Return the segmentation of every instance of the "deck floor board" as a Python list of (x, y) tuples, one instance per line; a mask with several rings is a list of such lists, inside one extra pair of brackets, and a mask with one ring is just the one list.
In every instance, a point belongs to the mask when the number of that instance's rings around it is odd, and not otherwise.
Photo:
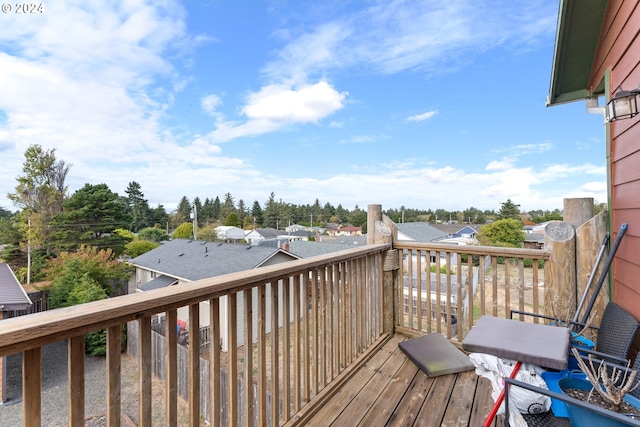
[[(489, 381), (479, 377), (472, 371), (429, 378), (398, 349), (397, 345), (405, 338), (396, 334), (321, 408), (306, 425), (339, 427), (360, 426), (440, 426), (452, 427), (475, 425), (481, 426), (493, 404), (491, 397), (491, 387)], [(498, 416), (491, 426), (498, 427), (503, 426), (502, 416)]]

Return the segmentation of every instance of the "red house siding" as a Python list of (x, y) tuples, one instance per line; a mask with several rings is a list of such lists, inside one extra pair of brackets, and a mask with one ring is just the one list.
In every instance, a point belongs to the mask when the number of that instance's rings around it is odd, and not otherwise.
[[(611, 173), (611, 206), (613, 239), (621, 224), (627, 222), (629, 226), (613, 264), (614, 296), (615, 301), (634, 314), (636, 318), (640, 318), (640, 115), (631, 119), (612, 122), (609, 126), (610, 148), (609, 166)], [(591, 89), (595, 88), (605, 77), (606, 70), (610, 70), (610, 82), (609, 93), (611, 97), (618, 88), (635, 89), (640, 83), (640, 3), (633, 1), (609, 1), (591, 75)]]

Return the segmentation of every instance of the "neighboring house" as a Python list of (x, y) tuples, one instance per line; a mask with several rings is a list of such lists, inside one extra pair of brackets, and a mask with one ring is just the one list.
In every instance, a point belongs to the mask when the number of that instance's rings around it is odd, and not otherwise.
[(480, 225), (441, 224), (432, 224), (433, 227), (447, 234), (446, 237), (435, 241), (442, 243), (473, 244), (477, 244), (477, 236)]
[(398, 236), (398, 241), (403, 241), (424, 242), (424, 243), (437, 241), (447, 237), (447, 233), (442, 231), (430, 224), (425, 222), (410, 222), (406, 223), (397, 224)]
[(239, 241), (245, 238), (245, 231), (235, 226), (219, 226), (214, 228), (214, 230), (216, 233), (216, 239), (224, 241)]
[(252, 245), (258, 245), (260, 241), (267, 239), (275, 239), (286, 233), (280, 230), (273, 228), (259, 228), (248, 231), (244, 236), (245, 241)]
[[(0, 262), (0, 322), (5, 316), (5, 312), (19, 310), (26, 310), (32, 303), (27, 294), (15, 276), (9, 265)], [(7, 367), (6, 356), (0, 358), (0, 404), (4, 403), (7, 395), (6, 390)]]
[[(434, 242), (439, 242), (443, 239), (447, 239), (447, 234), (428, 223), (424, 222), (410, 222), (397, 224), (398, 236), (398, 241), (406, 241), (427, 243)], [(431, 262), (436, 263), (436, 252), (431, 250), (428, 262), (424, 252), (421, 256), (421, 262), (422, 266), (426, 266)], [(440, 253), (441, 259), (441, 265), (446, 265), (448, 262), (445, 253)], [(408, 269), (408, 265), (407, 252), (405, 251), (403, 255), (403, 261), (405, 269)], [(417, 268), (417, 260), (414, 254), (412, 261), (413, 269)], [(453, 266), (455, 262), (455, 256), (450, 264)], [(441, 242), (445, 244), (450, 242)]]
[[(603, 96), (607, 104), (620, 88), (629, 91), (638, 89), (640, 81), (640, 2), (632, 1), (581, 0), (577, 1), (562, 0), (559, 7), (558, 25), (550, 87), (547, 105), (551, 106), (567, 102), (586, 100), (586, 105), (593, 111), (600, 111), (598, 98)], [(640, 283), (637, 279), (640, 275), (640, 235), (638, 231), (640, 214), (640, 115), (605, 123), (605, 151), (602, 158), (607, 168), (607, 184), (611, 238), (615, 239), (622, 223), (628, 223), (629, 227), (615, 256), (611, 272), (614, 300), (634, 315), (636, 319), (640, 319)], [(633, 98), (638, 101), (638, 95)]]
[(362, 227), (352, 226), (347, 226), (343, 227), (340, 227), (337, 231), (336, 236), (358, 236), (362, 235)]
[(526, 233), (525, 241), (524, 239), (523, 244), (524, 249), (544, 249), (545, 235), (544, 233)]
[[(135, 273), (129, 284), (130, 292), (147, 292), (169, 286), (188, 286), (190, 282), (294, 260), (300, 258), (278, 248), (261, 247), (241, 244), (175, 239), (131, 260), (131, 264), (135, 267)], [(227, 351), (227, 300), (225, 296), (220, 302), (221, 347)], [(208, 301), (200, 304), (200, 327), (205, 328), (210, 325)], [(243, 296), (239, 293), (237, 305), (239, 324), (239, 330), (243, 330), (244, 307)], [(183, 307), (178, 310), (178, 320), (188, 321), (188, 307)], [(239, 345), (243, 344), (243, 337), (239, 336)], [(257, 295), (253, 302), (258, 302)]]

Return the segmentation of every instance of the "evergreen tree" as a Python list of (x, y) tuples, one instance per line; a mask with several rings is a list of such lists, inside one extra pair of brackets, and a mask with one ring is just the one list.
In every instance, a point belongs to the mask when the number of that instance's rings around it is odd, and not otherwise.
[(110, 248), (117, 254), (122, 253), (126, 239), (113, 231), (119, 228), (126, 228), (130, 222), (130, 218), (127, 214), (127, 208), (117, 193), (112, 192), (106, 184), (91, 185), (87, 184), (75, 193), (63, 204), (64, 211), (53, 218), (51, 222), (53, 243), (58, 249), (71, 250), (83, 245), (101, 248)]
[(147, 199), (145, 199), (139, 183), (133, 181), (128, 184), (128, 188), (124, 191), (127, 195), (126, 201), (128, 208), (128, 212), (131, 217), (131, 224), (129, 229), (135, 233), (142, 229), (150, 225), (150, 210)]
[(515, 204), (509, 199), (501, 204), (501, 208), (497, 215), (497, 220), (511, 218), (521, 220), (520, 211), (520, 204)]
[(263, 227), (272, 228), (278, 228), (279, 224), (279, 212), (278, 205), (275, 199), (275, 193), (271, 191), (269, 198), (265, 204), (262, 223)]
[(215, 200), (213, 201), (212, 212), (212, 216), (214, 220), (219, 220), (220, 218), (221, 203), (219, 197), (216, 196)]
[(192, 211), (191, 203), (187, 197), (183, 196), (178, 205), (173, 221), (174, 227), (178, 226), (178, 225), (191, 220), (190, 216)]
[(226, 193), (224, 202), (220, 208), (220, 210), (219, 215), (221, 219), (226, 219), (230, 214), (235, 213), (236, 213), (236, 209), (234, 201), (232, 196), (230, 193)]
[(250, 214), (252, 218), (251, 219), (254, 224), (256, 224), (256, 227), (260, 227), (263, 222), (263, 211), (261, 206), (259, 202), (258, 201), (254, 201)]

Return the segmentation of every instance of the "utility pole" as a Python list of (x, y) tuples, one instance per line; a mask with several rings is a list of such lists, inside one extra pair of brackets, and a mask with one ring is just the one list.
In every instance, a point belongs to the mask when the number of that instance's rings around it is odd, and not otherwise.
[(30, 242), (31, 232), (31, 222), (29, 217), (28, 221), (27, 252), (28, 256), (27, 263), (27, 285), (31, 284), (30, 283), (31, 267), (31, 246)]
[(198, 233), (197, 235), (198, 229), (197, 209), (197, 205), (194, 204), (193, 207), (192, 215), (193, 219), (193, 230), (194, 240), (198, 240)]

